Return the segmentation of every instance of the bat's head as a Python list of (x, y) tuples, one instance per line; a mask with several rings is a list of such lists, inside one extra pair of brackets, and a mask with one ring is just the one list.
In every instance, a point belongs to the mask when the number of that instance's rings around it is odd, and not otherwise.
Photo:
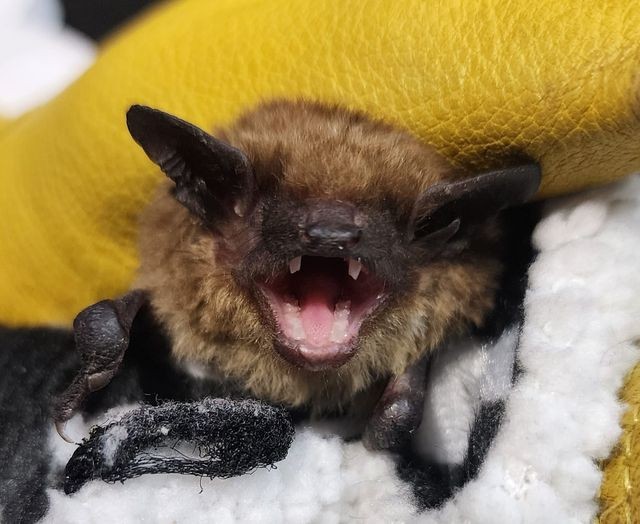
[[(274, 355), (289, 376), (298, 372), (310, 382), (309, 372), (330, 373), (332, 369), (351, 369), (372, 379), (397, 371), (457, 326), (481, 321), (491, 303), (500, 267), (492, 250), (498, 238), (492, 219), (503, 208), (526, 201), (539, 185), (539, 171), (536, 165), (523, 165), (462, 178), (433, 150), (401, 130), (347, 110), (300, 102), (279, 102), (260, 106), (214, 137), (194, 125), (157, 110), (135, 105), (128, 113), (128, 125), (133, 138), (172, 181), (172, 199), (163, 194), (155, 203), (142, 235), (142, 284), (150, 289), (157, 311), (173, 328), (173, 338), (188, 340), (194, 353), (206, 353), (202, 337), (192, 337), (193, 331), (206, 335), (213, 346), (227, 343), (243, 371), (225, 370), (259, 384), (254, 367), (273, 366)], [(207, 356), (223, 368), (230, 355)]]

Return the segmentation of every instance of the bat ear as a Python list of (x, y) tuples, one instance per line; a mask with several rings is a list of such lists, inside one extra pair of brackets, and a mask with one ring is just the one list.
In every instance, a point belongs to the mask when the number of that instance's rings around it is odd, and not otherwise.
[(147, 155), (175, 184), (174, 196), (179, 202), (209, 225), (234, 213), (242, 216), (250, 205), (253, 194), (254, 177), (249, 161), (243, 152), (215, 138), (199, 128), (170, 114), (144, 106), (133, 105), (127, 113), (127, 125), (133, 139), (140, 145)]
[(540, 184), (541, 172), (539, 164), (531, 163), (492, 171), (458, 181), (438, 184), (425, 191), (416, 201), (409, 226), (409, 240), (422, 240), (431, 245), (447, 243), (461, 228), (482, 221), (497, 214), (503, 209), (525, 203), (535, 194)]

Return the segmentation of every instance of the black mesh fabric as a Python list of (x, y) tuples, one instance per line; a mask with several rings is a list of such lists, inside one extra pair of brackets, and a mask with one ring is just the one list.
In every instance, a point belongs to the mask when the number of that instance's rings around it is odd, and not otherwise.
[(287, 410), (252, 400), (233, 400), (207, 398), (198, 402), (167, 402), (158, 406), (145, 405), (127, 413), (118, 420), (92, 429), (89, 437), (79, 446), (66, 466), (64, 488), (67, 494), (75, 492), (90, 479), (101, 479), (108, 482), (122, 481), (145, 474), (162, 473), (175, 473), (225, 478), (244, 474), (260, 467), (271, 467), (286, 456), (294, 435), (294, 427)]

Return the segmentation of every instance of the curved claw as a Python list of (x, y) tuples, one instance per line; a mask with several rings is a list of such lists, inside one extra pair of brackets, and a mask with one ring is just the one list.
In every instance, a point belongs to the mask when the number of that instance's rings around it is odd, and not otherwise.
[(67, 423), (68, 422), (55, 421), (55, 427), (57, 432), (62, 439), (71, 444), (73, 444), (76, 442), (72, 439), (71, 439), (65, 431)]
[(64, 432), (64, 425), (82, 406), (90, 394), (108, 385), (118, 372), (129, 344), (129, 337), (135, 317), (146, 301), (146, 292), (139, 290), (133, 290), (117, 300), (104, 300), (86, 308), (77, 315), (74, 321), (74, 334), (76, 349), (80, 353), (81, 367), (66, 390), (54, 400), (53, 417), (59, 434), (66, 441), (73, 442)]
[(91, 374), (87, 378), (87, 383), (89, 392), (94, 392), (99, 390), (103, 388), (109, 384), (117, 372), (117, 368), (116, 370), (111, 369)]

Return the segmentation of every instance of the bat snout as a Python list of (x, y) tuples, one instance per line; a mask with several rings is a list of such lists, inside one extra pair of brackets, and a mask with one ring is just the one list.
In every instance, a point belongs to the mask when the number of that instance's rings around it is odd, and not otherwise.
[(311, 252), (319, 255), (332, 256), (355, 248), (362, 236), (362, 227), (358, 223), (356, 209), (352, 204), (336, 201), (315, 201), (309, 205), (308, 211), (304, 225), (300, 232), (300, 239), (303, 246)]
[(302, 238), (303, 244), (312, 249), (317, 248), (336, 249), (340, 251), (354, 248), (360, 239), (362, 234), (362, 230), (354, 224), (350, 223), (317, 222), (308, 225), (305, 229)]

